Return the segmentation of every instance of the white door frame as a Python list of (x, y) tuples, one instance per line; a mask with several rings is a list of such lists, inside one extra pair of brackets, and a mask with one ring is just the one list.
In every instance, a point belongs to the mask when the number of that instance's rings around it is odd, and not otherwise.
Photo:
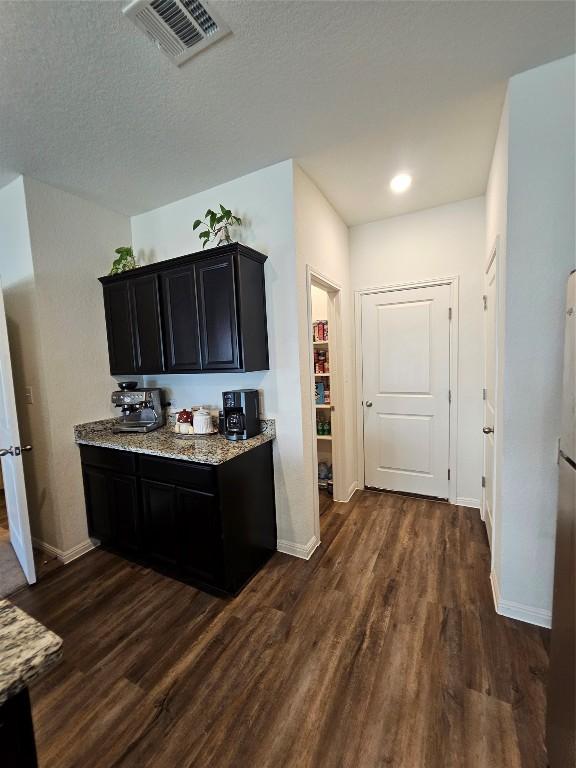
[(457, 443), (458, 421), (458, 348), (459, 310), (459, 276), (448, 277), (403, 283), (398, 283), (360, 289), (355, 291), (356, 377), (357, 405), (357, 449), (358, 463), (357, 472), (361, 489), (365, 487), (364, 432), (364, 411), (362, 398), (363, 384), (362, 317), (361, 309), (363, 296), (372, 294), (448, 285), (450, 289), (451, 322), (449, 326), (450, 342), (450, 382), (451, 398), (449, 424), (449, 460), (450, 476), (448, 485), (449, 491), (449, 503), (457, 504)]
[[(499, 351), (499, 341), (500, 315), (499, 311), (501, 298), (500, 293), (502, 284), (500, 271), (501, 267), (500, 250), (500, 235), (497, 235), (487, 257), (484, 268), (484, 289), (487, 275), (493, 262), (495, 263), (495, 270), (496, 288), (494, 294), (496, 304), (494, 308), (494, 347), (493, 351), (494, 359), (494, 432), (493, 436), (494, 448), (493, 454), (492, 481), (493, 492), (492, 505), (491, 554), (493, 559), (496, 512), (497, 486), (497, 471), (498, 463), (497, 459), (499, 443), (499, 429), (498, 418), (499, 414), (498, 403), (499, 390), (498, 381), (500, 364)], [(486, 327), (486, 318), (484, 314), (483, 319), (484, 356), (483, 361), (483, 388), (486, 384), (486, 362), (488, 349)], [(482, 493), (480, 515), (486, 525), (485, 514), (485, 498), (486, 490), (483, 486)], [(483, 438), (483, 476), (486, 477), (486, 463), (485, 438)], [(485, 405), (483, 400), (482, 423), (485, 427)]]
[(313, 466), (314, 470), (314, 516), (315, 534), (320, 542), (320, 528), (319, 499), (317, 487), (317, 467), (318, 459), (316, 433), (316, 406), (314, 392), (314, 351), (312, 336), (312, 312), (311, 289), (313, 284), (328, 292), (328, 320), (330, 332), (330, 352), (331, 372), (330, 381), (331, 403), (336, 407), (331, 416), (332, 437), (333, 497), (335, 501), (348, 501), (344, 478), (345, 459), (343, 440), (343, 368), (341, 306), (342, 287), (318, 271), (308, 264), (306, 268), (308, 376), (307, 381), (310, 403)]

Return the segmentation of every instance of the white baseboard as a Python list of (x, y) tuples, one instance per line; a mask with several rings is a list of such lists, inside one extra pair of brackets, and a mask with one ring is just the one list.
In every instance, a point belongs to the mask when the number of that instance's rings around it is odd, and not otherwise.
[(517, 602), (503, 600), (500, 595), (497, 579), (493, 571), (490, 576), (490, 578), (496, 612), (500, 615), (545, 628), (550, 628), (552, 618), (550, 610), (541, 609)]
[(456, 505), (478, 509), (481, 509), (481, 504), (478, 499), (463, 497), (457, 497), (456, 501)]
[(308, 560), (320, 544), (319, 538), (314, 534), (306, 545), (302, 545), (284, 540), (277, 540), (277, 551), (294, 556), (303, 559)]
[(62, 563), (66, 564), (80, 557), (93, 549), (99, 545), (95, 540), (88, 539), (85, 541), (68, 550), (64, 551), (57, 548), (33, 536), (32, 540), (33, 546), (49, 554), (58, 558)]
[(347, 491), (345, 499), (333, 499), (338, 503), (347, 503), (352, 497), (358, 488), (359, 486), (357, 481), (354, 481), (350, 486)]

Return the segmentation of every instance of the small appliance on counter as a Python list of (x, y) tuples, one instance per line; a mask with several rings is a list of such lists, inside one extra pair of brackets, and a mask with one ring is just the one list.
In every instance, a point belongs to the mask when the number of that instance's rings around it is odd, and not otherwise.
[(136, 381), (125, 381), (118, 384), (119, 390), (113, 392), (111, 399), (114, 406), (121, 409), (121, 415), (111, 431), (116, 433), (125, 432), (147, 433), (165, 425), (165, 416), (160, 388), (138, 388)]
[(245, 440), (260, 434), (259, 395), (258, 390), (248, 389), (223, 392), (224, 437), (231, 441)]

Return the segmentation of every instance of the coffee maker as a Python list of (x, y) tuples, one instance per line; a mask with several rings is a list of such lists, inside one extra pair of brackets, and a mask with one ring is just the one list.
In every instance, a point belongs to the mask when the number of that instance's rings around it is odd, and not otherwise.
[(259, 395), (258, 390), (234, 390), (222, 393), (223, 399), (224, 427), (224, 436), (229, 440), (236, 441), (249, 439), (261, 433), (259, 413)]
[(138, 388), (136, 381), (125, 381), (118, 384), (119, 390), (113, 392), (111, 399), (114, 406), (121, 409), (121, 415), (113, 428), (113, 433), (132, 432), (147, 433), (165, 425), (165, 415), (162, 405), (162, 390), (158, 388)]

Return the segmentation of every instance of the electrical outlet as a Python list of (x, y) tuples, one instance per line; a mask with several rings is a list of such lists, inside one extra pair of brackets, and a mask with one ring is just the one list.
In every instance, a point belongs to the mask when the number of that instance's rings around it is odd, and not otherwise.
[(25, 387), (24, 392), (24, 399), (25, 403), (29, 404), (33, 404), (33, 395), (32, 388), (30, 387)]

